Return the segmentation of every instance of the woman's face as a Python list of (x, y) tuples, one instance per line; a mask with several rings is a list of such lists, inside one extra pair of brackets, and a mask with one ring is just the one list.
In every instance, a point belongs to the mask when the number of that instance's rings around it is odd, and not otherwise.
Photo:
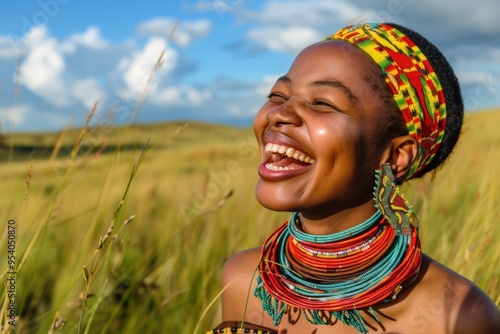
[(318, 219), (325, 218), (346, 209), (355, 208), (371, 200), (374, 184), (374, 172), (383, 162), (383, 154), (389, 142), (384, 132), (388, 117), (382, 101), (369, 83), (370, 71), (379, 70), (370, 58), (355, 47), (343, 41), (325, 41), (306, 48), (298, 55), (287, 74), (277, 80), (270, 93), (269, 98), (255, 117), (254, 128), (261, 154), (260, 177), (256, 190), (257, 200), (267, 208), (278, 211), (299, 211), (305, 216)]

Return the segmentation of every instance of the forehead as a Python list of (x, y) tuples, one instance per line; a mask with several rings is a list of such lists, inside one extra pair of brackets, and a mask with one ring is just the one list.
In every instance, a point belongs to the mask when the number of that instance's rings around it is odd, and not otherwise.
[(334, 74), (338, 76), (344, 75), (347, 77), (369, 78), (371, 72), (380, 70), (373, 60), (361, 50), (347, 42), (340, 40), (327, 40), (312, 45), (304, 49), (297, 57), (293, 63), (289, 73), (295, 71), (313, 74)]
[[(379, 107), (384, 104), (378, 87), (385, 84), (378, 74), (382, 71), (375, 62), (363, 51), (347, 42), (339, 40), (328, 40), (311, 45), (299, 53), (286, 76), (289, 83), (299, 91), (303, 88), (309, 87), (316, 82), (334, 82), (345, 87), (355, 98), (358, 102), (357, 104), (362, 107), (374, 106)], [(378, 83), (374, 80), (382, 80)]]

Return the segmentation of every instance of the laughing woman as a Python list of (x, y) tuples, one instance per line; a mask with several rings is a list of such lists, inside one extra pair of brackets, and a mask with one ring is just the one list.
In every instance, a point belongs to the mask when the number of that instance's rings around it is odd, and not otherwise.
[(271, 90), (268, 100), (255, 117), (254, 130), (261, 152), (260, 178), (256, 190), (256, 197), (262, 205), (271, 210), (292, 212), (290, 220), (271, 235), (262, 248), (246, 250), (233, 256), (224, 267), (222, 281), (227, 288), (222, 295), (223, 323), (210, 333), (455, 333), (500, 333), (500, 314), (494, 303), (473, 283), (422, 253), (416, 227), (417, 219), (396, 185), (435, 170), (446, 160), (458, 140), (463, 118), (463, 106), (458, 81), (449, 64), (437, 48), (416, 32), (394, 24), (363, 24), (344, 28), (324, 41), (307, 47), (297, 57), (286, 75), (279, 78)]

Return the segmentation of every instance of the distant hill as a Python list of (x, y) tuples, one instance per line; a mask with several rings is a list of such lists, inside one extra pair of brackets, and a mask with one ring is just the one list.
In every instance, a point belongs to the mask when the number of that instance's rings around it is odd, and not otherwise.
[[(150, 137), (150, 144), (152, 149), (181, 149), (208, 146), (228, 145), (244, 138), (253, 136), (252, 130), (248, 128), (191, 121), (178, 121), (148, 124), (135, 124), (128, 126), (93, 126), (86, 131), (80, 144), (80, 149), (90, 149), (106, 153), (114, 152), (118, 147), (123, 150), (142, 147)], [(72, 128), (58, 132), (43, 132), (3, 134), (0, 143), (0, 162), (15, 161), (33, 158), (42, 159), (50, 158), (56, 148), (58, 156), (65, 155), (73, 149), (75, 143), (82, 132), (82, 128)], [(464, 135), (462, 141), (466, 138), (475, 142), (485, 144), (496, 142), (500, 143), (500, 132), (497, 127), (500, 122), (500, 109), (467, 113), (464, 125)]]
[(148, 140), (152, 149), (179, 149), (196, 146), (213, 145), (222, 145), (230, 143), (252, 134), (252, 129), (225, 125), (188, 121), (184, 122), (170, 122), (147, 124), (135, 124), (128, 126), (95, 126), (87, 129), (79, 128), (72, 128), (57, 132), (39, 132), (4, 134), (0, 149), (0, 162), (15, 161), (33, 158), (42, 159), (50, 158), (56, 148), (59, 156), (66, 154), (72, 150), (77, 140), (81, 135), (80, 149), (91, 149), (105, 153), (113, 152), (119, 147), (123, 150), (144, 146)]

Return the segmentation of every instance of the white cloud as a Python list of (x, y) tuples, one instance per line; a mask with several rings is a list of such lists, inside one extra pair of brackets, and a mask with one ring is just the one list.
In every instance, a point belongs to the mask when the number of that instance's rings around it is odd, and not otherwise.
[(32, 47), (44, 42), (48, 39), (53, 39), (49, 37), (51, 36), (50, 35), (46, 25), (37, 25), (39, 26), (35, 26), (28, 31), (24, 40), (28, 46)]
[(16, 126), (24, 124), (30, 109), (30, 107), (26, 105), (15, 105), (13, 106), (8, 106), (4, 107), (0, 106), (0, 118), (2, 127), (10, 129), (14, 126)]
[(87, 79), (78, 80), (74, 82), (71, 89), (71, 93), (74, 98), (82, 103), (89, 110), (94, 106), (95, 102), (103, 100), (105, 94), (103, 88), (99, 84), (95, 78), (85, 78)]
[(464, 86), (480, 85), (491, 86), (500, 86), (500, 70), (495, 76), (492, 72), (486, 71), (470, 71), (466, 72), (463, 71), (455, 73), (459, 79), (461, 85)]
[(157, 105), (164, 107), (171, 106), (194, 107), (200, 106), (204, 102), (208, 100), (212, 95), (208, 89), (197, 89), (193, 87), (188, 87), (184, 86), (178, 87), (171, 86), (163, 89), (157, 89), (153, 90), (150, 94), (149, 101)]
[[(103, 39), (98, 28), (92, 27), (62, 39), (58, 39), (51, 35), (46, 26), (40, 25), (29, 30), (23, 40), (24, 55), (20, 70), (19, 83), (24, 91), (21, 95), (21, 100), (30, 96), (32, 104), (10, 110), (12, 121), (27, 128), (32, 127), (37, 123), (39, 127), (62, 126), (72, 116), (80, 120), (99, 99), (101, 109), (110, 108), (106, 104), (116, 100), (115, 96), (124, 103), (133, 105), (141, 94), (148, 88), (148, 96), (145, 107), (160, 110), (167, 107), (198, 107), (212, 97), (211, 90), (175, 82), (171, 75), (179, 65), (179, 51), (171, 47), (167, 47), (167, 39), (156, 36), (149, 37), (143, 45), (133, 38), (121, 43), (111, 43)], [(178, 44), (188, 45), (195, 39), (208, 32), (207, 25), (202, 21), (197, 21), (180, 30), (191, 34), (179, 40)], [(9, 36), (0, 35), (0, 60), (0, 65), (8, 59), (15, 59), (10, 47)], [(151, 74), (162, 54), (162, 65), (151, 82)], [(14, 88), (14, 78), (11, 70), (9, 74)]]
[(66, 44), (69, 50), (73, 50), (79, 45), (84, 46), (91, 49), (100, 49), (104, 48), (108, 46), (108, 42), (102, 38), (100, 31), (97, 27), (92, 26), (88, 28), (85, 32), (81, 33), (77, 33), (70, 36)]
[(177, 21), (170, 18), (155, 18), (139, 25), (137, 29), (138, 34), (144, 36), (152, 36), (161, 37), (166, 39), (171, 35), (174, 42), (182, 47), (186, 47), (193, 43), (196, 40), (204, 37), (208, 35), (211, 29), (211, 24), (208, 20), (186, 21), (180, 21), (174, 32), (173, 30)]
[[(105, 47), (109, 44), (100, 37), (99, 29), (92, 27), (88, 28), (85, 32), (74, 34), (65, 40), (59, 41), (51, 36), (46, 26), (41, 25), (34, 28), (27, 33), (26, 44), (26, 55), (20, 69), (19, 83), (54, 106), (68, 108), (78, 103), (88, 109), (94, 105), (95, 101), (105, 99), (106, 93), (95, 77), (89, 77), (89, 73), (79, 73), (73, 69), (67, 69), (67, 55), (77, 52), (79, 47), (95, 50)], [(87, 63), (91, 59), (81, 59)], [(73, 75), (69, 75), (69, 71), (73, 71)]]
[(59, 107), (68, 106), (69, 100), (66, 91), (66, 86), (62, 78), (65, 67), (65, 60), (56, 40), (48, 35), (46, 26), (40, 26), (30, 30), (28, 42), (30, 48), (22, 65), (20, 71), (20, 83), (32, 91), (46, 100)]
[(255, 28), (248, 33), (248, 38), (263, 45), (268, 49), (274, 51), (282, 51), (296, 53), (305, 47), (315, 42), (321, 41), (323, 36), (315, 30), (310, 28), (294, 27), (287, 28), (275, 27), (266, 27), (262, 28)]
[(354, 20), (365, 19), (375, 15), (374, 10), (362, 9), (344, 1), (282, 1), (275, 0), (267, 2), (261, 11), (243, 11), (241, 19), (261, 23), (258, 27), (249, 30), (247, 34), (248, 39), (272, 51), (296, 53), (309, 45), (322, 40), (339, 28)]
[[(500, 8), (499, 0), (480, 0), (471, 13), (469, 4), (462, 2), (422, 0), (418, 2), (410, 0), (373, 2), (369, 0), (289, 0), (268, 0), (258, 3), (243, 1), (204, 1), (191, 4), (193, 9), (210, 11), (206, 15), (214, 20), (226, 20), (222, 26), (223, 32), (209, 36), (215, 24), (208, 20), (180, 20), (170, 44), (168, 38), (175, 24), (175, 19), (166, 17), (154, 18), (138, 24), (133, 35), (120, 42), (106, 40), (100, 30), (112, 28), (91, 26), (79, 31), (67, 31), (66, 37), (56, 37), (43, 25), (33, 27), (21, 36), (0, 35), (0, 80), (5, 83), (0, 92), (0, 101), (11, 101), (15, 89), (14, 76), (17, 56), (23, 54), (20, 77), (20, 98), (16, 106), (0, 107), (0, 117), (7, 118), (7, 108), (18, 127), (38, 127), (63, 126), (73, 115), (75, 120), (82, 120), (96, 101), (101, 100), (100, 109), (106, 111), (111, 107), (107, 103), (118, 100), (118, 107), (133, 108), (137, 99), (147, 87), (150, 76), (160, 54), (165, 51), (163, 68), (157, 72), (144, 105), (144, 120), (151, 121), (179, 117), (196, 117), (200, 119), (247, 122), (261, 106), (275, 81), (290, 65), (292, 56), (308, 45), (317, 42), (352, 21), (390, 20), (415, 29), (434, 42), (450, 60), (461, 80), (463, 90), (469, 106), (498, 103), (500, 88), (500, 34), (500, 20), (494, 19)], [(208, 37), (214, 38), (209, 51), (195, 53), (196, 42)], [(215, 6), (222, 3), (227, 4), (227, 11)]]
[(119, 61), (118, 70), (123, 72), (123, 79), (126, 85), (128, 91), (123, 94), (130, 94), (130, 91), (138, 91), (142, 92), (147, 85), (152, 73), (152, 71), (163, 51), (163, 65), (159, 73), (157, 73), (155, 82), (158, 84), (163, 76), (167, 75), (174, 69), (177, 64), (178, 55), (176, 51), (170, 48), (166, 49), (167, 45), (164, 39), (156, 37), (151, 37), (141, 51), (137, 51), (131, 57), (126, 57)]
[(258, 12), (252, 11), (247, 11), (243, 13), (242, 17), (256, 22), (278, 26), (287, 27), (300, 25), (301, 26), (317, 27), (324, 24), (332, 25), (337, 24), (344, 25), (358, 17), (365, 18), (374, 15), (374, 11), (352, 5), (353, 2), (324, 0), (318, 1), (283, 1), (273, 0), (266, 3), (262, 10)]
[(453, 36), (463, 36), (461, 33), (497, 34), (500, 29), (500, 20), (498, 20), (498, 14), (500, 11), (500, 2), (497, 0), (479, 0), (472, 4), (466, 1), (440, 1), (425, 0), (417, 2), (406, 1), (402, 9), (401, 16), (405, 18), (407, 22), (417, 21), (427, 17), (431, 23), (435, 22), (439, 24), (439, 29), (435, 29), (434, 24), (420, 26), (430, 29), (438, 33), (453, 31)]

